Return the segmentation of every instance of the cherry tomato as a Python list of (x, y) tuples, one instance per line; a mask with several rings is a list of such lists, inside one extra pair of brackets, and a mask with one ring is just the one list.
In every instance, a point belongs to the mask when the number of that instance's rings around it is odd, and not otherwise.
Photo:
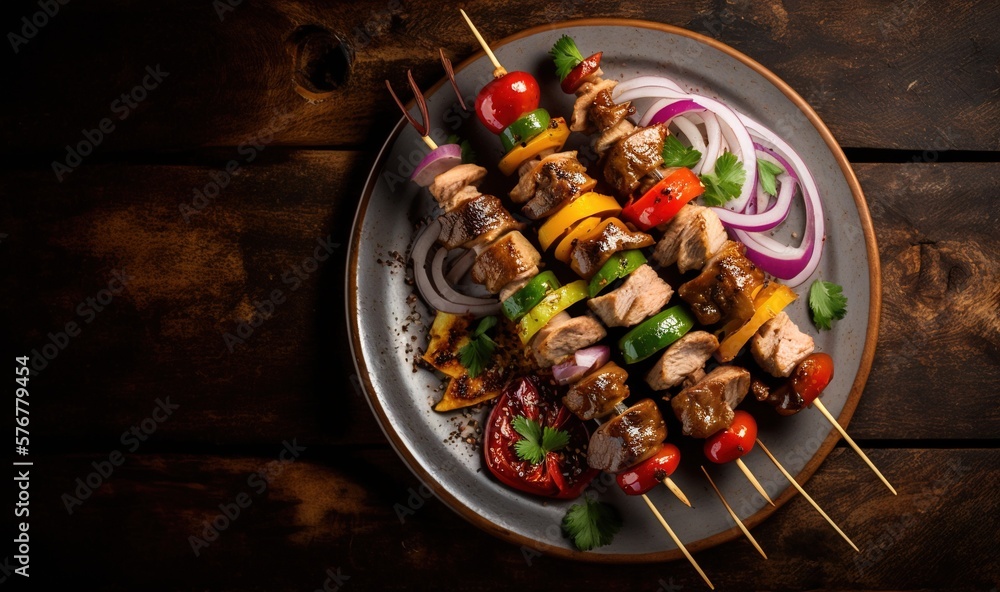
[(832, 357), (824, 353), (814, 353), (805, 358), (796, 368), (791, 378), (792, 389), (802, 398), (804, 407), (812, 403), (822, 392), (833, 378), (834, 368)]
[(585, 59), (574, 67), (561, 82), (561, 89), (568, 94), (572, 94), (578, 89), (582, 82), (582, 80), (594, 72), (599, 68), (600, 63), (603, 52), (598, 52)]
[(523, 115), (538, 108), (540, 100), (540, 88), (534, 77), (527, 72), (515, 71), (506, 74), (489, 82), (477, 95), (475, 106), (477, 115), (482, 124), (495, 134), (499, 134)]
[(680, 450), (674, 445), (666, 442), (659, 451), (652, 457), (635, 466), (618, 473), (615, 479), (620, 487), (627, 495), (642, 495), (651, 490), (674, 472), (679, 464), (680, 456)]
[(737, 410), (734, 415), (734, 419), (729, 427), (716, 433), (708, 438), (705, 443), (704, 450), (705, 456), (713, 462), (720, 464), (726, 463), (737, 459), (749, 452), (753, 448), (757, 434), (757, 426), (753, 417), (745, 411)]
[[(531, 494), (562, 499), (577, 498), (600, 471), (588, 467), (585, 456), (572, 451), (584, 449), (589, 442), (590, 435), (583, 422), (562, 405), (553, 385), (536, 378), (519, 378), (508, 384), (490, 415), (485, 433), (484, 450), (486, 466), (498, 480), (511, 487)], [(514, 429), (512, 422), (518, 415), (537, 421), (544, 427), (548, 426), (568, 432), (570, 438), (569, 443), (564, 449), (546, 454), (544, 462), (536, 464), (521, 459), (514, 446), (522, 438)]]

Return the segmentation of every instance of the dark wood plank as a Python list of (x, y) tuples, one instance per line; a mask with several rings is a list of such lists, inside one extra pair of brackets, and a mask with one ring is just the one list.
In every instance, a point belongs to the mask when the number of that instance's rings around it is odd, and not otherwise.
[[(456, 12), (443, 13), (432, 0), (369, 0), (347, 3), (324, 3), (289, 0), (267, 3), (232, 2), (239, 6), (217, 15), (216, 4), (193, 0), (141, 4), (122, 11), (119, 2), (105, 0), (65, 8), (12, 56), (10, 87), (19, 90), (0, 96), (0, 150), (12, 154), (42, 151), (65, 158), (64, 146), (84, 140), (81, 134), (108, 118), (116, 127), (98, 147), (99, 152), (234, 145), (274, 132), (274, 142), (289, 145), (377, 145), (395, 120), (395, 111), (381, 81), (386, 78), (401, 82), (406, 69), (411, 67), (423, 88), (442, 77), (435, 55), (439, 46), (460, 60), (479, 49)], [(529, 27), (574, 18), (599, 16), (637, 18), (679, 25), (727, 42), (776, 72), (816, 107), (843, 146), (870, 148), (996, 150), (1000, 147), (1000, 113), (996, 97), (995, 68), (1000, 52), (995, 31), (1000, 22), (1000, 8), (992, 2), (868, 2), (861, 0), (822, 5), (801, 0), (773, 3), (696, 0), (609, 4), (583, 1), (546, 3), (518, 0), (514, 2), (476, 2), (465, 6), (491, 41)], [(113, 101), (143, 81), (146, 66), (160, 65), (169, 75), (134, 108), (125, 109)], [(304, 69), (320, 94), (321, 103), (306, 102), (293, 85)], [(309, 37), (312, 63), (302, 67), (293, 60), (299, 40)], [(349, 69), (335, 45), (334, 37), (343, 39), (354, 59)], [(28, 16), (38, 10), (35, 2), (23, 1), (20, 12)]]
[[(61, 340), (67, 321), (82, 327), (37, 378), (40, 446), (68, 436), (101, 448), (117, 441), (122, 431), (148, 416), (156, 398), (168, 397), (183, 407), (148, 444), (153, 447), (215, 443), (230, 446), (273, 441), (294, 433), (314, 443), (384, 443), (367, 405), (352, 385), (353, 367), (345, 338), (343, 279), (350, 220), (369, 161), (356, 153), (268, 150), (240, 170), (210, 205), (184, 219), (178, 204), (192, 204), (193, 187), (202, 189), (236, 152), (223, 151), (169, 165), (83, 166), (73, 183), (58, 184), (46, 170), (9, 173), (0, 207), (6, 223), (2, 245), (3, 314), (17, 351), (29, 352)], [(1000, 268), (1000, 242), (995, 231), (1000, 164), (925, 164), (917, 165), (859, 165), (857, 169), (872, 207), (884, 266), (884, 315), (875, 365), (850, 430), (859, 439), (994, 438), (1000, 431), (1000, 411), (982, 400), (1000, 379), (1000, 323), (996, 314)], [(277, 288), (286, 298), (266, 321), (230, 353), (224, 338)], [(328, 235), (336, 245), (331, 258), (300, 284), (291, 273)], [(123, 269), (135, 279), (99, 314), (85, 301), (106, 288), (114, 272)]]
[[(420, 497), (420, 485), (391, 451), (316, 450), (300, 438), (296, 444), (307, 448), (296, 462), (271, 469), (269, 485), (252, 476), (277, 458), (283, 446), (277, 439), (261, 456), (238, 458), (197, 455), (133, 455), (69, 515), (59, 497), (75, 488), (74, 480), (91, 472), (96, 455), (38, 459), (34, 468), (31, 529), (35, 561), (59, 557), (59, 570), (37, 566), (31, 574), (45, 581), (78, 581), (82, 573), (108, 590), (167, 589), (313, 590), (323, 587), (327, 569), (346, 577), (344, 590), (470, 589), (481, 590), (536, 589), (543, 581), (546, 589), (704, 590), (696, 573), (684, 562), (612, 567), (531, 556), (472, 527), (435, 500)], [(871, 456), (899, 488), (899, 497), (890, 496), (875, 480), (856, 478), (863, 466), (851, 450), (836, 449), (806, 486), (863, 551), (853, 553), (800, 496), (796, 497), (753, 531), (770, 558), (765, 562), (741, 539), (697, 554), (698, 560), (719, 589), (920, 589), (987, 590), (1000, 580), (1000, 565), (989, 542), (995, 538), (1000, 482), (1000, 452), (993, 450), (870, 450)], [(219, 537), (193, 554), (190, 537), (203, 535), (206, 521), (218, 520)], [(222, 504), (233, 515), (237, 499), (246, 505), (235, 519), (219, 518)], [(401, 523), (394, 507), (414, 507)], [(690, 511), (722, 511), (721, 506)], [(622, 497), (616, 503), (639, 502)]]

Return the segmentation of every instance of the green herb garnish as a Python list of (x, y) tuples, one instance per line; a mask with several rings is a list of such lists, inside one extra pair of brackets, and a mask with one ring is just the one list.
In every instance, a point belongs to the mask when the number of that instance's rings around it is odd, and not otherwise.
[(518, 416), (513, 420), (512, 425), (517, 433), (524, 437), (515, 444), (515, 449), (521, 459), (536, 464), (543, 462), (547, 453), (560, 450), (569, 444), (569, 436), (568, 432), (546, 426), (543, 428), (538, 421), (529, 419), (523, 416)]
[(776, 176), (785, 172), (784, 168), (776, 164), (766, 160), (758, 158), (757, 160), (759, 181), (763, 189), (768, 195), (775, 196), (777, 191), (776, 184)]
[(549, 52), (555, 64), (557, 74), (561, 81), (580, 63), (585, 59), (577, 47), (574, 40), (567, 35), (563, 35), (553, 46)]
[(813, 317), (813, 321), (819, 329), (831, 330), (831, 321), (835, 319), (842, 319), (846, 314), (847, 299), (842, 293), (842, 287), (837, 284), (816, 279), (810, 287), (809, 298), (809, 304)]
[(702, 156), (700, 152), (692, 147), (685, 147), (674, 135), (668, 135), (665, 140), (662, 152), (662, 158), (666, 167), (685, 167), (690, 168), (696, 165), (700, 160)]
[(620, 529), (622, 525), (621, 516), (615, 507), (595, 500), (585, 495), (583, 504), (572, 505), (565, 515), (562, 522), (562, 529), (567, 536), (572, 539), (575, 546), (583, 551), (610, 544), (614, 536)]
[(703, 195), (706, 204), (710, 206), (722, 206), (739, 195), (741, 188), (746, 179), (746, 171), (733, 153), (725, 152), (717, 159), (713, 173), (701, 174), (700, 178), (706, 189)]
[(471, 336), (469, 342), (459, 349), (459, 361), (468, 371), (470, 377), (475, 378), (487, 367), (497, 346), (497, 344), (485, 333), (497, 324), (497, 317), (491, 316), (482, 319)]

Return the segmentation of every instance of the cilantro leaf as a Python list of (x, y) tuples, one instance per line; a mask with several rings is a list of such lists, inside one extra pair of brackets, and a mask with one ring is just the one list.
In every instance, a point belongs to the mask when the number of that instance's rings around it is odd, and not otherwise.
[(474, 164), (476, 160), (476, 154), (468, 140), (461, 140), (456, 134), (452, 134), (447, 137), (445, 144), (458, 144), (461, 149), (461, 160), (463, 164)]
[(572, 539), (575, 546), (582, 551), (587, 551), (600, 546), (610, 544), (614, 536), (620, 529), (622, 525), (622, 518), (615, 507), (584, 496), (584, 503), (572, 505), (565, 515), (562, 522), (562, 529), (567, 536)]
[(775, 196), (777, 191), (776, 184), (776, 176), (785, 172), (784, 168), (776, 164), (766, 160), (758, 158), (757, 160), (759, 181), (764, 191), (771, 196)]
[(710, 206), (722, 206), (739, 195), (741, 188), (746, 179), (746, 171), (733, 153), (725, 152), (717, 159), (713, 173), (701, 174), (700, 178), (706, 189), (703, 195), (706, 204)]
[(567, 35), (563, 35), (553, 46), (549, 52), (555, 64), (557, 74), (561, 81), (581, 62), (585, 59), (580, 52), (573, 39)]
[(471, 336), (469, 342), (459, 349), (459, 361), (468, 371), (470, 377), (475, 378), (487, 367), (496, 349), (497, 345), (485, 332), (496, 325), (498, 319), (494, 316), (483, 318)]
[(837, 284), (816, 279), (810, 287), (809, 298), (809, 306), (812, 312), (814, 322), (819, 329), (831, 330), (831, 321), (835, 319), (842, 319), (846, 314), (847, 299), (842, 293), (842, 287)]
[(536, 464), (543, 462), (547, 453), (556, 451), (568, 445), (569, 441), (569, 434), (565, 431), (552, 428), (547, 426), (543, 428), (538, 421), (529, 419), (523, 416), (517, 416), (512, 423), (512, 428), (524, 438), (515, 443), (515, 449), (521, 459)]
[(699, 162), (702, 156), (700, 152), (692, 147), (685, 147), (674, 135), (668, 135), (665, 140), (662, 152), (662, 158), (666, 167), (684, 167), (691, 168)]

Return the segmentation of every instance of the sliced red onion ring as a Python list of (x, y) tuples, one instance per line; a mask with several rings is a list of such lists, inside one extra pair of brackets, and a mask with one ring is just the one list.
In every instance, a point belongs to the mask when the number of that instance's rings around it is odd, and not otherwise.
[(430, 185), (436, 176), (456, 166), (461, 164), (461, 147), (457, 144), (444, 144), (433, 150), (423, 158), (414, 170), (411, 179), (423, 188)]
[(444, 279), (441, 268), (444, 258), (443, 249), (437, 254), (431, 267), (431, 273), (440, 276), (437, 286), (428, 273), (427, 258), (440, 232), (440, 220), (435, 220), (426, 226), (414, 242), (411, 252), (415, 282), (420, 293), (426, 303), (437, 311), (455, 314), (463, 314), (470, 313), (480, 317), (496, 314), (500, 311), (500, 303), (495, 299), (482, 299), (469, 297), (454, 291)]
[(553, 378), (561, 385), (575, 383), (585, 376), (589, 371), (601, 367), (610, 360), (610, 347), (603, 345), (596, 345), (577, 351), (572, 358), (553, 367)]
[[(790, 211), (793, 197), (797, 183), (793, 176), (786, 174), (782, 174), (777, 177), (780, 187), (776, 202), (772, 207), (761, 213), (743, 213), (733, 212), (724, 208), (713, 207), (720, 220), (729, 228), (744, 230), (754, 232), (761, 232), (772, 229), (782, 223), (787, 217)], [(748, 208), (755, 203), (752, 199), (748, 204)], [(762, 189), (757, 193), (763, 193)]]
[(577, 351), (574, 356), (577, 364), (583, 366), (593, 369), (602, 366), (610, 360), (610, 347), (606, 345), (597, 345), (586, 348)]
[(477, 254), (472, 250), (467, 250), (453, 262), (451, 267), (448, 271), (445, 280), (452, 285), (458, 285), (474, 264)]

